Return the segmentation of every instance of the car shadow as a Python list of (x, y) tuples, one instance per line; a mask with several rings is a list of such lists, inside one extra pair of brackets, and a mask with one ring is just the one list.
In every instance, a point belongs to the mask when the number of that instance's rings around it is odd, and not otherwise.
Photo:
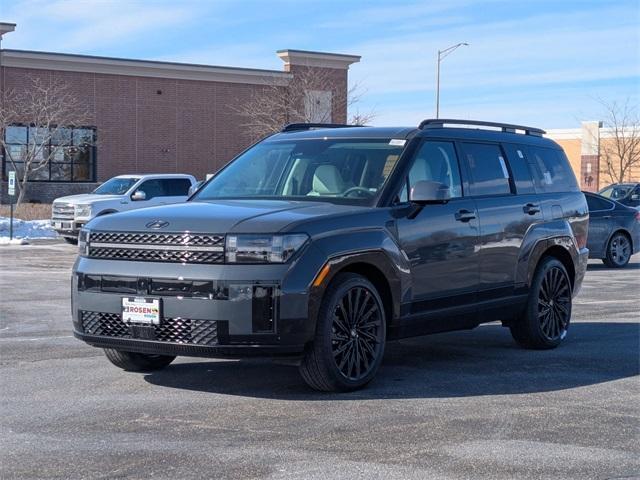
[(640, 270), (640, 263), (628, 263), (625, 267), (619, 268), (614, 268), (606, 266), (604, 263), (589, 263), (587, 267), (587, 271), (615, 271), (636, 270)]
[(436, 398), (520, 394), (554, 391), (597, 384), (638, 375), (640, 368), (640, 323), (576, 323), (571, 326), (566, 342), (558, 349), (543, 351), (524, 350), (516, 346), (507, 329), (495, 324), (485, 325), (471, 331), (454, 332), (388, 343), (385, 358), (377, 376), (368, 387), (357, 392), (334, 394), (315, 392), (304, 384), (293, 361), (278, 361), (261, 359), (187, 361), (183, 359), (163, 370), (145, 375), (144, 379), (151, 384), (169, 388), (237, 396), (300, 401), (338, 399)]

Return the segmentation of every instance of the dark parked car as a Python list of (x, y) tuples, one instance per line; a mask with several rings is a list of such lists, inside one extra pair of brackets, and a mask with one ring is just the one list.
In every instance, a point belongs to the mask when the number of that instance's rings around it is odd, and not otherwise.
[(597, 193), (605, 197), (631, 207), (640, 207), (640, 183), (617, 183), (604, 188)]
[(586, 270), (588, 207), (563, 151), (539, 129), (495, 123), (448, 120), (425, 120), (416, 128), (376, 128), (339, 125), (293, 124), (247, 149), (209, 180), (185, 203), (94, 218), (81, 233), (80, 254), (73, 268), (72, 299), (74, 335), (88, 343), (104, 349), (109, 361), (126, 370), (143, 371), (167, 367), (176, 356), (293, 355), (301, 356), (300, 373), (312, 388), (327, 391), (348, 391), (364, 386), (377, 374), (387, 340), (474, 327), (500, 319), (521, 346), (538, 349), (554, 348), (564, 340), (570, 323), (572, 300), (579, 290)]
[(590, 215), (588, 239), (587, 243), (591, 258), (600, 258), (608, 267), (620, 268), (627, 265), (632, 254), (638, 252), (640, 248), (640, 211), (596, 194), (585, 192)]

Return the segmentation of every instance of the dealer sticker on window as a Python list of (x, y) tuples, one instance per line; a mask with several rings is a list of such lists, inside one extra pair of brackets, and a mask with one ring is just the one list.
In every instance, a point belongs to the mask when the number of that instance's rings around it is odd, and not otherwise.
[(154, 298), (126, 297), (122, 299), (122, 320), (126, 323), (137, 323), (159, 325), (160, 323), (160, 299)]

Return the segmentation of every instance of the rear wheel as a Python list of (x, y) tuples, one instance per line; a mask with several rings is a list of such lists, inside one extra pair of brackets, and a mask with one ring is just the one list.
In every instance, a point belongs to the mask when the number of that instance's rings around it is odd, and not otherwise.
[(548, 349), (557, 347), (566, 336), (570, 321), (572, 302), (571, 284), (566, 269), (560, 261), (552, 257), (546, 257), (540, 263), (535, 273), (530, 290), (528, 301), (524, 314), (510, 325), (511, 334), (518, 344), (526, 348), (541, 349)]
[(300, 373), (307, 384), (312, 388), (322, 391), (350, 391), (363, 387), (373, 379), (379, 367), (384, 353), (386, 322), (382, 301), (374, 285), (362, 276), (352, 273), (343, 273), (336, 276), (327, 290), (318, 317), (315, 340), (306, 349), (300, 368)]
[(622, 268), (628, 264), (631, 256), (631, 243), (627, 235), (621, 232), (616, 232), (611, 238), (607, 246), (606, 255), (602, 262), (609, 267), (614, 268)]
[(143, 372), (147, 372), (161, 369), (169, 365), (176, 357), (163, 355), (153, 355), (123, 351), (104, 348), (104, 352), (108, 360), (114, 365), (127, 371)]

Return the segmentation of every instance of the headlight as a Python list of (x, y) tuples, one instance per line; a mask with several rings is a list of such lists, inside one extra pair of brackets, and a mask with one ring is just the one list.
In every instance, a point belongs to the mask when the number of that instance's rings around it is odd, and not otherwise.
[(286, 262), (305, 244), (309, 237), (305, 234), (291, 234), (287, 235), (228, 235), (226, 239), (226, 261), (229, 263), (282, 263)]
[(75, 208), (75, 217), (82, 218), (90, 217), (91, 215), (91, 205), (76, 205)]
[(79, 233), (78, 239), (79, 255), (83, 256), (87, 256), (89, 252), (90, 230), (86, 229), (87, 228), (82, 228)]

